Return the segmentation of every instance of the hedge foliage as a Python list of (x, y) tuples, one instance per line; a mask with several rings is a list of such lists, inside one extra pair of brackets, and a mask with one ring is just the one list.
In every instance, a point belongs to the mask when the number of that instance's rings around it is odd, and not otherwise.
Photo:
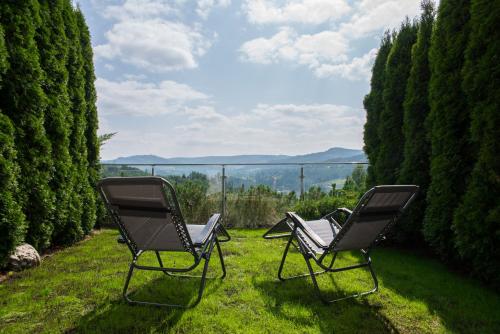
[(74, 203), (79, 213), (79, 224), (70, 224), (65, 232), (66, 242), (71, 243), (80, 239), (85, 234), (89, 232), (91, 228), (95, 223), (95, 194), (89, 183), (89, 164), (87, 158), (87, 145), (85, 136), (87, 123), (87, 103), (85, 99), (85, 74), (84, 63), (81, 41), (81, 33), (78, 27), (77, 13), (69, 3), (66, 3), (63, 13), (66, 30), (66, 35), (69, 41), (68, 65), (67, 68), (69, 76), (68, 89), (71, 104), (70, 108), (73, 120), (70, 133), (70, 151), (76, 171), (74, 182), (75, 198)]
[[(0, 267), (8, 253), (16, 244), (22, 241), (25, 231), (25, 220), (18, 201), (17, 178), (19, 170), (16, 160), (16, 155), (14, 139), (15, 134), (13, 125), (9, 118), (3, 114), (0, 109), (0, 236), (4, 236), (0, 243)], [(2, 78), (8, 66), (7, 57), (7, 51), (5, 47), (3, 31), (0, 25), (0, 88), (2, 83)]]
[(422, 2), (422, 9), (416, 43), (412, 47), (410, 75), (407, 82), (404, 104), (404, 119), (403, 123), (404, 147), (404, 152), (399, 175), (398, 182), (402, 184), (418, 184), (420, 188), (420, 193), (410, 208), (408, 214), (398, 226), (398, 237), (401, 242), (419, 243), (423, 241), (421, 230), (425, 209), (425, 200), (430, 180), (429, 170), (430, 166), (429, 156), (430, 152), (430, 145), (425, 127), (425, 122), (430, 109), (428, 94), (428, 88), (430, 77), (430, 70), (428, 56), (435, 13), (434, 4), (427, 0)]
[(467, 96), (471, 122), (471, 138), (476, 151), (475, 160), (472, 172), (460, 205), (455, 211), (452, 229), (455, 237), (455, 246), (464, 262), (471, 263), (472, 269), (476, 275), (486, 280), (492, 280), (495, 286), (500, 286), (500, 227), (500, 111), (500, 64), (498, 60), (500, 53), (500, 32), (498, 22), (500, 15), (500, 3), (486, 0), (472, 1), (471, 12), (471, 31), (465, 57), (463, 88)]
[(411, 66), (411, 49), (416, 40), (417, 30), (416, 25), (407, 19), (402, 24), (399, 30), (395, 35), (392, 46), (387, 59), (385, 70), (383, 97), (384, 106), (379, 116), (377, 131), (378, 129), (379, 144), (377, 158), (374, 166), (377, 177), (377, 183), (388, 184), (394, 184), (399, 174), (399, 169), (403, 160), (404, 138), (402, 129), (403, 125), (403, 104), (405, 96), (405, 90), (401, 88), (401, 83), (405, 84), (409, 77)]
[[(371, 164), (376, 167), (369, 170), (369, 182), (376, 184), (386, 183), (417, 184), (421, 187), (421, 193), (401, 225), (396, 239), (406, 244), (424, 240), (437, 255), (497, 287), (500, 287), (500, 252), (498, 248), (500, 241), (500, 136), (500, 66), (497, 58), (500, 53), (500, 36), (498, 26), (500, 7), (499, 1), (473, 0), (441, 0), (435, 17), (433, 2), (423, 0), (416, 42), (412, 47), (409, 76), (405, 76), (408, 66), (408, 58), (402, 56), (400, 40), (404, 29), (408, 29), (408, 19), (404, 22), (401, 29), (393, 33), (391, 50), (388, 57), (386, 49), (381, 48), (373, 67), (371, 91), (365, 99), (367, 122), (365, 129), (365, 149)], [(378, 107), (374, 107), (374, 98), (379, 95), (383, 85), (382, 110), (379, 96)], [(381, 62), (387, 58), (386, 67), (381, 71)], [(381, 44), (388, 45), (386, 33)], [(404, 101), (399, 100), (404, 92)], [(378, 128), (378, 137), (373, 135)]]
[(47, 108), (47, 98), (42, 88), (43, 74), (40, 64), (39, 53), (35, 40), (36, 27), (41, 24), (39, 5), (37, 1), (2, 1), (0, 5), (0, 19), (4, 30), (5, 40), (8, 56), (9, 66), (5, 74), (0, 95), (0, 108), (11, 120), (15, 128), (15, 145), (17, 152), (17, 161), (20, 167), (20, 174), (18, 178), (20, 200), (28, 225), (26, 241), (38, 249), (43, 249), (49, 246), (53, 229), (53, 215), (55, 211), (55, 201), (54, 194), (49, 185), (53, 163), (51, 156), (51, 144), (47, 137), (45, 126), (45, 112)]
[(43, 22), (52, 22), (52, 24), (42, 24), (37, 30), (36, 39), (40, 56), (40, 62), (43, 72), (43, 89), (47, 99), (47, 106), (45, 110), (45, 129), (52, 146), (52, 155), (53, 167), (49, 185), (54, 194), (57, 205), (53, 218), (52, 240), (59, 241), (63, 225), (76, 213), (71, 205), (70, 198), (73, 191), (71, 182), (73, 174), (71, 157), (69, 151), (69, 127), (71, 118), (70, 105), (67, 88), (68, 82), (68, 76), (66, 66), (68, 49), (61, 12), (61, 1), (40, 1), (40, 15)]
[(83, 238), (95, 224), (96, 173), (99, 151), (96, 132), (97, 126), (97, 116), (92, 55), (90, 48), (90, 35), (84, 19), (79, 9), (74, 8), (70, 0), (29, 0), (25, 1), (0, 1), (0, 162), (0, 265), (4, 262), (6, 255), (19, 243), (26, 241), (41, 251), (53, 245), (67, 244)]
[(372, 69), (371, 86), (370, 93), (366, 95), (363, 103), (367, 113), (367, 120), (364, 126), (364, 150), (370, 161), (370, 165), (368, 166), (367, 185), (370, 188), (377, 184), (377, 177), (375, 171), (375, 167), (379, 150), (380, 142), (378, 127), (380, 114), (384, 108), (383, 94), (385, 81), (385, 68), (388, 56), (392, 46), (392, 37), (390, 33), (386, 32), (382, 40)]
[(466, 180), (470, 173), (472, 165), (472, 155), (469, 136), (470, 118), (470, 110), (467, 105), (465, 94), (462, 88), (462, 70), (464, 62), (464, 54), (468, 39), (469, 25), (469, 13), (470, 1), (443, 1), (440, 5), (432, 40), (430, 52), (431, 77), (429, 91), (431, 109), (428, 119), (428, 125), (431, 144), (431, 181), (427, 196), (428, 205), (425, 216), (424, 227), (425, 238), (442, 258), (454, 258), (456, 254), (451, 227), (453, 218), (453, 213), (465, 189)]

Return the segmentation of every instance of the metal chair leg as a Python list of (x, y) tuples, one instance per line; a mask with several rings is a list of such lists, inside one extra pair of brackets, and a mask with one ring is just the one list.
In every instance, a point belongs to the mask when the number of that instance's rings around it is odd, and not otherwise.
[(201, 300), (205, 286), (206, 282), (206, 276), (208, 268), (209, 261), (211, 256), (211, 253), (213, 249), (214, 243), (211, 244), (211, 245), (208, 253), (204, 255), (205, 257), (205, 263), (202, 276), (201, 279), (200, 286), (197, 300), (189, 307), (193, 307), (197, 305)]
[(370, 294), (378, 290), (378, 281), (371, 265), (371, 259), (367, 255), (367, 267), (368, 267), (374, 282), (374, 288), (365, 292), (357, 293), (347, 296), (331, 300), (325, 299), (320, 289), (317, 281), (313, 271), (309, 256), (306, 254), (302, 254), (305, 260), (308, 267), (313, 284), (316, 292), (318, 296), (323, 303), (328, 304), (347, 299), (354, 298)]
[(226, 276), (226, 270), (224, 261), (222, 252), (218, 239), (215, 239), (215, 241), (218, 253), (222, 271), (223, 271), (223, 273), (221, 277), (221, 279), (224, 279)]
[[(136, 267), (137, 257), (132, 261), (125, 283), (123, 291), (123, 296), (126, 301), (131, 304), (136, 304), (156, 306), (161, 306), (181, 308), (190, 308), (196, 306), (201, 300), (206, 284), (206, 276), (208, 269), (209, 262), (213, 249), (216, 244), (216, 240), (212, 240), (207, 253), (202, 255), (205, 262), (202, 275), (198, 277), (201, 278), (200, 285), (197, 298), (193, 303), (187, 305), (175, 304), (161, 303), (142, 301), (134, 300), (129, 297), (128, 290), (129, 285), (133, 272)], [(158, 252), (156, 252), (157, 258), (161, 268), (164, 268), (161, 258)], [(168, 274), (172, 276), (179, 276), (177, 275), (173, 275), (162, 270), (163, 272)], [(225, 277), (225, 266), (223, 270)], [(222, 253), (219, 253), (219, 254), (222, 259)]]
[(282, 281), (283, 281), (287, 278), (283, 278), (281, 275), (284, 265), (288, 252), (294, 236), (293, 233), (290, 236), (285, 248), (281, 262), (279, 267), (278, 274), (278, 278)]
[[(224, 279), (226, 276), (226, 270), (220, 245), (218, 241), (218, 239), (215, 240), (216, 244), (220, 262), (223, 273), (221, 277), (219, 278)], [(200, 278), (203, 276), (201, 275), (194, 275), (180, 274), (176, 274), (166, 271), (162, 271), (164, 274), (170, 277), (192, 278)], [(158, 251), (155, 251), (158, 262), (161, 268), (164, 268), (160, 255)], [(213, 276), (209, 276), (206, 278), (211, 279), (215, 279), (218, 277)]]
[(372, 267), (370, 255), (366, 255), (367, 259), (368, 266), (371, 276), (373, 280), (374, 286), (369, 292), (363, 293), (366, 294), (378, 291), (378, 280), (374, 271)]
[(231, 237), (227, 231), (224, 227), (225, 226), (219, 225), (217, 229), (217, 232), (220, 232), (219, 236), (222, 235), (226, 238), (218, 238), (218, 241), (221, 242), (227, 242), (231, 240)]
[[(290, 236), (291, 234), (291, 230), (285, 232), (279, 229), (282, 227), (280, 225), (286, 224), (287, 218), (284, 218), (277, 223), (267, 231), (264, 233), (263, 238), (268, 240), (272, 239), (285, 238)], [(278, 229), (280, 233), (273, 231)], [(277, 234), (271, 235), (269, 234), (274, 234), (272, 233), (279, 233)]]
[[(131, 299), (128, 292), (128, 288), (133, 272), (133, 268), (134, 270), (136, 264), (132, 263), (128, 274), (126, 280), (123, 291), (123, 296), (126, 301), (130, 304), (148, 305), (153, 306), (164, 307), (185, 308), (189, 308), (193, 307), (198, 304), (201, 299), (200, 293), (202, 293), (204, 289), (200, 289), (199, 294), (197, 300), (193, 304), (189, 305), (162, 303), (142, 301)], [(203, 278), (201, 283), (204, 287), (205, 282), (205, 278)]]
[[(310, 275), (309, 273), (305, 274), (301, 274), (293, 276), (285, 277), (282, 276), (282, 272), (289, 250), (290, 246), (293, 242), (293, 241), (295, 234), (295, 230), (290, 236), (284, 251), (281, 263), (278, 272), (278, 279), (282, 281), (298, 278), (306, 277)], [(326, 270), (322, 270), (322, 271), (315, 272), (312, 274), (317, 275), (318, 275), (322, 274), (326, 272)], [(332, 266), (335, 259), (335, 256), (330, 265), (330, 267)]]
[(125, 300), (126, 300), (129, 302), (131, 302), (128, 297), (127, 291), (133, 272), (135, 265), (135, 258), (134, 260), (130, 265), (129, 271), (125, 282), (122, 294)]
[(191, 305), (186, 305), (174, 304), (162, 303), (150, 302), (134, 300), (129, 297), (128, 289), (130, 281), (132, 277), (136, 262), (136, 259), (134, 259), (130, 266), (130, 267), (125, 283), (123, 291), (123, 296), (126, 301), (130, 304), (150, 305), (151, 306), (164, 306), (180, 308), (188, 308), (193, 306), (197, 304)]

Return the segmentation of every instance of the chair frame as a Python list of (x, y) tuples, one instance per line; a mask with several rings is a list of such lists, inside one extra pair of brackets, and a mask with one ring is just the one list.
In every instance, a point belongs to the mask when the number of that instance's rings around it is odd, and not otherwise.
[[(231, 237), (220, 222), (221, 214), (215, 214), (211, 216), (207, 224), (213, 224), (213, 227), (206, 240), (200, 247), (196, 247), (190, 237), (180, 209), (174, 188), (169, 182), (162, 178), (156, 177), (144, 177), (144, 179), (156, 178), (161, 180), (164, 192), (162, 192), (166, 203), (171, 203), (166, 197), (165, 191), (168, 191), (172, 197), (174, 217), (174, 224), (179, 225), (175, 228), (188, 235), (183, 238), (179, 235), (187, 243), (185, 251), (193, 254), (193, 263), (187, 267), (179, 268), (165, 267), (161, 258), (160, 252), (172, 252), (174, 251), (146, 250), (140, 250), (135, 244), (129, 236), (129, 234), (118, 213), (110, 204), (106, 198), (103, 188), (103, 184), (110, 179), (124, 179), (120, 177), (113, 177), (101, 180), (98, 184), (98, 188), (106, 208), (112, 219), (116, 224), (123, 241), (126, 244), (132, 255), (132, 259), (122, 293), (124, 299), (131, 304), (136, 304), (166, 307), (185, 308), (190, 308), (195, 306), (201, 301), (207, 278), (216, 278), (214, 277), (207, 277), (208, 266), (214, 247), (216, 247), (219, 257), (220, 264), (223, 272), (220, 278), (224, 279), (226, 275), (226, 269), (220, 245), (220, 243), (230, 241)], [(197, 299), (193, 302), (187, 305), (135, 300), (130, 298), (128, 288), (135, 269), (139, 270), (160, 271), (166, 275), (172, 277), (195, 278), (201, 278)], [(138, 264), (139, 257), (149, 251), (155, 252), (156, 257), (158, 262), (158, 266), (147, 266)], [(204, 262), (202, 275), (188, 275), (182, 274), (193, 270), (198, 267), (203, 260)], [(218, 234), (224, 235), (224, 239), (219, 239)]]
[[(341, 213), (351, 216), (353, 212), (346, 208), (339, 208), (321, 218), (326, 220), (339, 229), (338, 233), (329, 245), (319, 257), (316, 254), (298, 232), (300, 230), (307, 235), (302, 219), (298, 215), (293, 212), (287, 212), (286, 217), (280, 221), (270, 229), (263, 235), (263, 239), (271, 239), (288, 238), (278, 271), (278, 280), (283, 281), (306, 277), (311, 277), (315, 291), (318, 297), (323, 303), (328, 304), (347, 299), (354, 298), (373, 293), (378, 290), (378, 280), (372, 266), (372, 261), (370, 255), (371, 250), (377, 243), (385, 238), (385, 234), (399, 219), (408, 206), (414, 199), (417, 193), (415, 192), (408, 200), (404, 206), (393, 217), (368, 247), (359, 250), (364, 258), (364, 262), (358, 264), (337, 268), (333, 268), (338, 254), (345, 250), (335, 251), (334, 249), (337, 243), (349, 229), (352, 224), (348, 217), (342, 226), (335, 218)], [(367, 267), (373, 281), (373, 289), (334, 299), (327, 299), (321, 291), (317, 281), (316, 276), (326, 273), (333, 273), (363, 268)], [(284, 277), (282, 273), (291, 244), (294, 245), (304, 259), (308, 269), (308, 273)], [(362, 196), (355, 210), (367, 202), (375, 192), (375, 188), (372, 188)], [(322, 270), (315, 272), (312, 267), (311, 260), (313, 260)], [(332, 258), (328, 265), (322, 262), (331, 254)], [(284, 232), (287, 227), (290, 232)], [(315, 242), (312, 237), (311, 241)]]

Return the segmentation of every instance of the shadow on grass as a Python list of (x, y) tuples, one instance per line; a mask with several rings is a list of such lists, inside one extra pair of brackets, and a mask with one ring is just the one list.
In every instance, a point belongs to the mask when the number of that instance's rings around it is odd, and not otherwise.
[[(342, 332), (367, 333), (376, 333), (383, 332), (398, 333), (397, 329), (389, 319), (380, 312), (382, 305), (376, 303), (368, 304), (366, 297), (352, 298), (340, 301), (327, 305), (321, 302), (315, 290), (310, 277), (296, 278), (282, 282), (277, 279), (276, 274), (279, 264), (277, 262), (273, 278), (258, 276), (253, 277), (252, 284), (263, 295), (266, 302), (266, 308), (277, 317), (296, 323), (301, 326), (312, 327), (319, 327), (322, 333)], [(317, 276), (321, 278), (320, 287), (324, 289), (325, 297), (329, 299), (341, 298), (370, 288), (371, 279), (366, 269), (357, 269), (352, 272), (363, 272), (363, 281), (367, 282), (362, 286), (360, 291), (346, 291), (335, 281), (335, 276), (343, 273), (327, 273)], [(293, 271), (292, 275), (306, 273), (305, 261), (302, 266), (297, 266), (297, 261), (286, 261), (285, 272)], [(286, 271), (287, 264), (290, 269)]]
[[(287, 317), (287, 305), (302, 305), (313, 308), (322, 331), (349, 330), (356, 332), (367, 330), (397, 332), (396, 326), (402, 331), (433, 331), (442, 326), (451, 332), (470, 333), (500, 333), (500, 318), (497, 313), (500, 308), (500, 296), (492, 290), (482, 286), (478, 281), (460, 276), (450, 271), (435, 259), (416, 255), (409, 251), (393, 249), (378, 248), (372, 255), (374, 270), (380, 282), (379, 291), (365, 297), (343, 300), (330, 305), (323, 305), (316, 295), (310, 277), (281, 282), (276, 279), (272, 281), (258, 281), (254, 279), (254, 285), (269, 297), (268, 305), (277, 316)], [(320, 274), (320, 286), (330, 299), (339, 298), (357, 291), (344, 291), (347, 279), (339, 277), (343, 273)], [(369, 276), (360, 269), (349, 271), (348, 279), (353, 283), (350, 287), (364, 285), (359, 283), (369, 280)], [(300, 271), (297, 260), (289, 263), (289, 269), (296, 274)], [(362, 262), (361, 255), (350, 253), (351, 259), (355, 262)], [(427, 314), (428, 320), (423, 322), (419, 317), (420, 312)], [(306, 324), (311, 322), (310, 317), (299, 319)], [(280, 263), (276, 263), (276, 272)]]
[(453, 332), (500, 333), (500, 318), (497, 313), (500, 308), (500, 296), (494, 291), (483, 286), (480, 282), (464, 277), (452, 272), (437, 260), (427, 257), (416, 255), (407, 250), (389, 249), (381, 248), (374, 251), (374, 268), (377, 275), (382, 284), (382, 294), (384, 289), (388, 289), (410, 302), (424, 302), (430, 313), (438, 315), (441, 322), (447, 329)]
[[(358, 333), (381, 332), (387, 332), (396, 333), (398, 332), (389, 319), (388, 319), (378, 311), (382, 306), (368, 304), (363, 298), (347, 300), (328, 305), (323, 304), (316, 296), (312, 285), (304, 278), (284, 282), (276, 281), (267, 281), (253, 282), (255, 287), (267, 296), (267, 309), (277, 317), (296, 323), (301, 326), (312, 327), (319, 326), (322, 333), (341, 332), (354, 332)], [(300, 309), (306, 309), (311, 312), (301, 312)]]
[[(143, 333), (168, 331), (176, 324), (187, 309), (183, 308), (161, 307), (145, 305), (131, 304), (127, 303), (121, 296), (114, 300), (106, 300), (99, 304), (91, 311), (80, 318), (74, 327), (66, 331), (66, 333)], [(190, 278), (168, 277), (160, 272), (161, 276), (146, 283), (134, 283), (133, 277), (129, 289), (130, 297), (136, 300), (153, 301), (163, 303), (171, 303), (190, 304), (197, 298), (200, 278)], [(219, 289), (223, 281), (219, 278), (207, 279), (203, 297), (204, 299)]]

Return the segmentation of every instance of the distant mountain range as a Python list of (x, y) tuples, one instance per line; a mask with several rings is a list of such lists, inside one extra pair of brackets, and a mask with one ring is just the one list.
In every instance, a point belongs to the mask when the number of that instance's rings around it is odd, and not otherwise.
[(314, 162), (345, 162), (349, 161), (356, 162), (367, 162), (366, 156), (362, 150), (350, 149), (335, 147), (322, 152), (291, 156), (285, 155), (245, 155), (223, 156), (187, 157), (183, 157), (165, 158), (154, 155), (137, 155), (125, 157), (121, 157), (111, 160), (102, 161), (102, 163), (123, 164), (193, 164), (200, 163), (213, 164), (250, 163), (300, 163), (305, 162), (309, 163)]
[[(151, 164), (216, 164), (295, 163), (352, 162), (368, 162), (362, 150), (335, 147), (325, 151), (293, 156), (285, 155), (245, 155), (165, 158), (153, 155), (138, 155), (118, 158), (101, 162), (118, 165), (106, 168), (105, 176), (126, 175), (130, 176), (145, 175), (151, 172), (150, 167), (125, 167), (120, 165)], [(247, 166), (232, 166), (226, 170), (228, 177), (226, 184), (229, 188), (234, 187), (262, 185), (267, 185), (276, 190), (286, 192), (300, 190), (300, 168), (296, 166), (273, 165), (269, 166)], [(307, 190), (311, 186), (319, 186), (326, 191), (330, 189), (333, 182), (341, 188), (346, 177), (351, 174), (355, 166), (342, 164), (334, 166), (309, 166), (304, 169), (305, 179), (305, 186)], [(188, 175), (194, 171), (204, 174), (209, 178), (214, 189), (219, 189), (221, 166), (155, 166), (155, 174), (166, 177)]]

